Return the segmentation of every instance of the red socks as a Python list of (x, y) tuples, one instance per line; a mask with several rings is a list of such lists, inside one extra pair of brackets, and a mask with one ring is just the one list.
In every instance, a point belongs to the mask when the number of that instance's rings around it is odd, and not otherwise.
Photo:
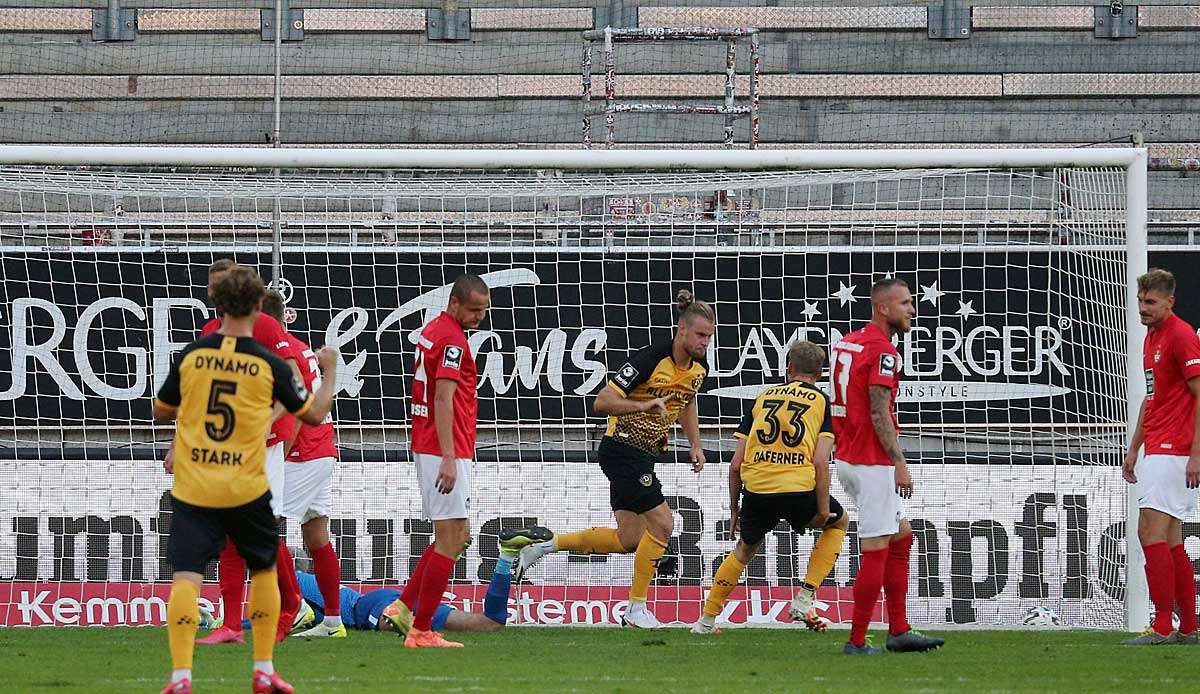
[(906, 606), (911, 548), (913, 543), (912, 534), (891, 542), (886, 548), (863, 552), (861, 563), (853, 588), (854, 603), (852, 629), (850, 639), (851, 645), (862, 646), (865, 642), (865, 637), (882, 587), (885, 592), (887, 617), (889, 622), (889, 634), (894, 635), (902, 634), (911, 628), (906, 617)]
[(340, 613), (340, 565), (338, 557), (331, 543), (327, 544), (312, 552), (313, 572), (324, 602), (324, 612), (329, 615), (335, 616)]
[(1175, 603), (1175, 592), (1176, 578), (1171, 551), (1166, 541), (1149, 545), (1144, 545), (1145, 567), (1150, 598), (1155, 608), (1154, 629), (1159, 635), (1166, 636), (1172, 632), (1172, 615)]
[(278, 547), (276, 569), (281, 601), (280, 611), (282, 615), (290, 615), (294, 617), (299, 606), (300, 596), (300, 591), (295, 571), (295, 565), (285, 541), (281, 538)]
[(1195, 576), (1191, 560), (1186, 551), (1184, 545), (1180, 544), (1171, 549), (1174, 573), (1174, 595), (1175, 601), (1179, 608), (1180, 618), (1179, 632), (1186, 634), (1195, 633), (1197, 629), (1196, 594)]
[(229, 629), (238, 632), (242, 631), (243, 608), (246, 588), (246, 564), (231, 541), (227, 539), (226, 544), (219, 557), (218, 570), (218, 577), (219, 587), (224, 607), (224, 625)]
[(888, 557), (888, 547), (882, 549), (862, 552), (861, 564), (853, 586), (854, 603), (852, 629), (849, 642), (856, 647), (864, 645), (867, 630), (883, 584), (885, 567)]
[(910, 563), (910, 553), (914, 537), (910, 534), (901, 539), (894, 540), (889, 544), (887, 559), (883, 580), (890, 635), (898, 635), (911, 629), (906, 617), (906, 604)]
[(413, 629), (428, 631), (432, 629), (432, 620), (442, 599), (455, 565), (454, 559), (434, 551), (428, 553), (420, 580), (420, 586), (417, 607), (415, 611)]
[(417, 602), (421, 589), (421, 581), (430, 555), (434, 553), (434, 544), (431, 543), (421, 556), (401, 595), (400, 599), (410, 610), (415, 611)]

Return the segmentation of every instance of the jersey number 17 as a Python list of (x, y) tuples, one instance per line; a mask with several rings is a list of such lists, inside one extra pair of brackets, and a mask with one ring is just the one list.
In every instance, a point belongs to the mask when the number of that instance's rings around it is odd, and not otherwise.
[(833, 402), (830, 409), (833, 417), (845, 417), (848, 398), (849, 385), (854, 358), (853, 352), (835, 349), (832, 353), (830, 374), (833, 397)]

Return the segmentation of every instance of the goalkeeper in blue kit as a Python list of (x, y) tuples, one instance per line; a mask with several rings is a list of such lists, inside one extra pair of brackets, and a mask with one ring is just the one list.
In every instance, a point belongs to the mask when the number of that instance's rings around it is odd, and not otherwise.
[[(433, 630), (466, 631), (494, 631), (504, 627), (507, 620), (513, 562), (522, 547), (532, 541), (524, 537), (529, 531), (505, 532), (499, 557), (485, 596), (483, 614), (464, 611), (442, 602), (433, 617)], [(404, 637), (412, 627), (413, 612), (401, 599), (401, 591), (391, 588), (382, 588), (363, 593), (342, 585), (340, 592), (340, 616), (347, 629), (393, 631)], [(306, 572), (296, 572), (304, 604), (293, 630), (301, 630), (322, 620), (324, 600), (314, 575)]]

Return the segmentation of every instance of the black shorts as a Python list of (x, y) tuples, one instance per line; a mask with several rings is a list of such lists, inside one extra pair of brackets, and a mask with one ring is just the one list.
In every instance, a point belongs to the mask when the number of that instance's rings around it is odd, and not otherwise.
[[(768, 532), (772, 532), (781, 520), (786, 520), (794, 531), (801, 532), (817, 513), (817, 500), (815, 491), (804, 492), (761, 494), (743, 491), (739, 516), (740, 538), (746, 545), (755, 545), (762, 541)], [(844, 510), (838, 501), (831, 496), (829, 500), (830, 511), (833, 515), (826, 525), (832, 525), (842, 517)]]
[(613, 511), (624, 510), (640, 514), (645, 513), (665, 502), (660, 483), (654, 471), (654, 458), (648, 453), (606, 437), (601, 440), (598, 450), (599, 465), (610, 483), (610, 504)]
[(278, 549), (278, 529), (270, 504), (271, 495), (269, 491), (260, 497), (244, 505), (230, 508), (210, 508), (191, 505), (172, 497), (173, 511), (167, 556), (175, 571), (203, 573), (208, 563), (217, 557), (229, 538), (252, 572), (269, 568), (275, 563)]

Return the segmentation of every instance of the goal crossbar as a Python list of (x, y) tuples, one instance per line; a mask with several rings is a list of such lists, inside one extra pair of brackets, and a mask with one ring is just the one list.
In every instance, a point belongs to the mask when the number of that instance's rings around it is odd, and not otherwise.
[(231, 148), (191, 147), (0, 145), (0, 165), (238, 167), (295, 169), (324, 168), (465, 169), (549, 169), (622, 170), (643, 169), (712, 170), (935, 168), (1039, 168), (1116, 166), (1144, 171), (1149, 157), (1146, 148), (948, 149), (871, 150), (857, 149), (803, 150), (598, 150), (488, 149), (452, 150), (441, 149)]

